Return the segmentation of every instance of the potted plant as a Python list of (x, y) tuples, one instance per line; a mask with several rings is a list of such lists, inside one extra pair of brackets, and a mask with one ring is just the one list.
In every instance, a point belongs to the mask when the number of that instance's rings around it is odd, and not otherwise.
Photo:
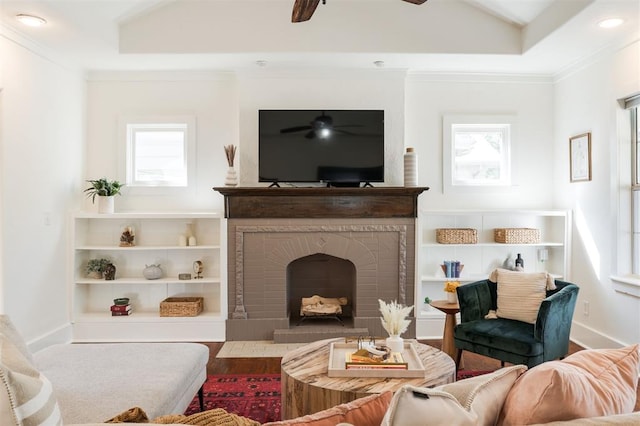
[(85, 269), (87, 274), (90, 278), (103, 279), (103, 274), (108, 264), (112, 264), (110, 260), (105, 258), (98, 258), (96, 259), (91, 259), (89, 260)]
[(114, 204), (113, 197), (116, 195), (121, 194), (121, 189), (124, 185), (116, 180), (109, 180), (105, 178), (93, 180), (87, 180), (92, 185), (84, 190), (88, 198), (90, 196), (94, 204), (96, 196), (98, 197), (99, 213), (113, 213), (114, 209)]

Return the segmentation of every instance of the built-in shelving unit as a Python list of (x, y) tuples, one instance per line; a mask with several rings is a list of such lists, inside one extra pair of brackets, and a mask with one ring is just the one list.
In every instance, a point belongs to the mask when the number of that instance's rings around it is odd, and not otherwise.
[[(416, 315), (418, 319), (417, 335), (422, 337), (441, 333), (441, 326), (431, 327), (426, 320), (435, 319), (440, 323), (444, 317), (440, 311), (426, 307), (424, 303), (425, 295), (434, 300), (446, 299), (443, 288), (446, 277), (440, 266), (446, 260), (456, 260), (465, 265), (458, 280), (462, 284), (487, 278), (492, 270), (503, 265), (508, 256), (515, 260), (519, 252), (525, 261), (525, 271), (530, 272), (546, 271), (560, 279), (566, 279), (569, 274), (571, 211), (561, 210), (424, 210), (419, 213), (419, 223), (417, 257)], [(535, 228), (540, 230), (540, 242), (528, 244), (512, 244), (498, 243), (494, 241), (494, 228)], [(441, 244), (436, 241), (436, 232), (437, 228), (472, 228), (477, 230), (478, 240), (477, 244)], [(548, 259), (542, 260), (542, 253), (546, 253)]]
[[(72, 215), (71, 294), (73, 341), (223, 341), (225, 337), (226, 303), (226, 269), (223, 262), (226, 256), (223, 242), (224, 234), (224, 222), (220, 213), (130, 213), (98, 214), (81, 212)], [(159, 312), (160, 302), (169, 297), (194, 297), (204, 297), (204, 311), (196, 317), (161, 317)], [(108, 258), (116, 267), (116, 280), (89, 278), (85, 270), (87, 263), (91, 258)], [(116, 297), (130, 297), (133, 313), (129, 316), (111, 317), (110, 307)], [(163, 271), (163, 277), (156, 280), (144, 279), (143, 269), (150, 264), (159, 264)], [(127, 226), (135, 232), (135, 245), (131, 247), (120, 247), (120, 237)], [(180, 237), (190, 233), (197, 239), (194, 246), (182, 246)], [(196, 279), (192, 264), (199, 259), (204, 267), (202, 278)], [(192, 278), (184, 281), (177, 277), (182, 273), (190, 273)]]

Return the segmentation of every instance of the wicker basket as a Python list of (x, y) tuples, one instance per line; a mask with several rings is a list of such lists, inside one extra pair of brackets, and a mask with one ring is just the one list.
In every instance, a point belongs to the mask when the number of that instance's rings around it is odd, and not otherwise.
[(477, 244), (477, 230), (472, 228), (437, 228), (436, 231), (436, 242), (443, 244)]
[(494, 228), (494, 240), (499, 243), (518, 244), (525, 244), (540, 243), (540, 230), (533, 228)]
[(170, 297), (160, 302), (160, 317), (189, 317), (196, 316), (203, 311), (203, 297)]

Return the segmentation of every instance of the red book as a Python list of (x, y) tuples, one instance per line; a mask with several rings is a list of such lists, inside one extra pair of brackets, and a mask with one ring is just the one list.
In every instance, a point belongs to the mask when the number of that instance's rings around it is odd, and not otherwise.
[(111, 314), (113, 316), (127, 316), (131, 315), (132, 311), (130, 310), (128, 311), (112, 311)]
[(131, 310), (131, 305), (129, 304), (125, 305), (112, 305), (109, 309), (113, 312), (125, 312)]

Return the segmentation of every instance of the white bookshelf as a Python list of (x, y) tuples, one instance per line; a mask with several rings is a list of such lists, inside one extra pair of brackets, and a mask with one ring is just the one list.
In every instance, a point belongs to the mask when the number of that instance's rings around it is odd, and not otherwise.
[[(224, 224), (220, 213), (179, 212), (94, 214), (80, 212), (72, 215), (71, 238), (71, 312), (74, 342), (97, 341), (223, 341), (225, 336), (226, 305), (226, 271), (223, 252)], [(159, 317), (160, 302), (168, 297), (194, 297), (204, 297), (204, 311), (196, 317)], [(85, 269), (88, 260), (93, 258), (109, 258), (116, 267), (116, 280), (88, 278)], [(116, 297), (127, 297), (131, 298), (132, 312), (130, 316), (112, 317), (109, 309)], [(159, 264), (163, 271), (163, 277), (156, 280), (144, 279), (142, 272), (146, 265)], [(120, 236), (126, 227), (133, 227), (135, 234), (135, 247), (120, 247)], [(189, 227), (196, 238), (196, 246), (183, 246), (179, 244), (179, 236), (186, 234)], [(204, 266), (203, 277), (196, 280), (192, 265), (198, 259)], [(182, 273), (191, 273), (192, 279), (183, 281), (177, 277)]]

